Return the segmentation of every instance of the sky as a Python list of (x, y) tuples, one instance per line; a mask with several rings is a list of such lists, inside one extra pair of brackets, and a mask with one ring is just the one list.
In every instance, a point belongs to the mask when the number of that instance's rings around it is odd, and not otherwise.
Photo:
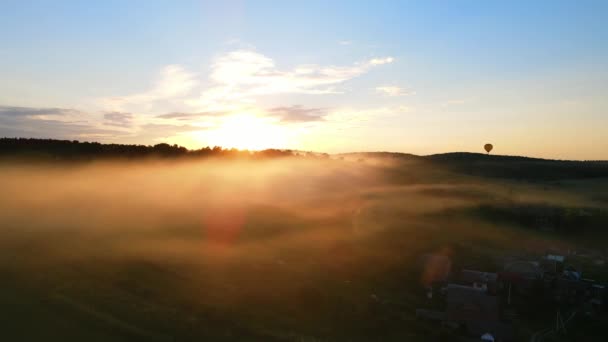
[(215, 145), (245, 149), (284, 148), (334, 153), (360, 151), (388, 151), (427, 154), (458, 151), (483, 152), (484, 143), (493, 143), (494, 153), (563, 159), (608, 159), (608, 1), (184, 1), (5, 1), (0, 2), (0, 137), (34, 137), (135, 144), (171, 143), (193, 148)]

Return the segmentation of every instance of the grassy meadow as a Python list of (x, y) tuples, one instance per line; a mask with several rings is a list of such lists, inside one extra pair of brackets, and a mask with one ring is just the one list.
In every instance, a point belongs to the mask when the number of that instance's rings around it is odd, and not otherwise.
[[(413, 341), (445, 338), (436, 326), (414, 319), (415, 308), (427, 306), (418, 261), (423, 253), (441, 253), (451, 256), (454, 266), (497, 271), (501, 258), (514, 253), (542, 253), (550, 249), (602, 248), (600, 226), (605, 225), (607, 178), (572, 180), (524, 181), (473, 175), (414, 158), (344, 156), (340, 158), (282, 158), (266, 160), (164, 160), (70, 163), (3, 162), (0, 166), (0, 321), (6, 340), (141, 341)], [(570, 221), (564, 219), (564, 230), (550, 231), (534, 229), (536, 221), (513, 215), (514, 210), (536, 206), (556, 210), (591, 210), (595, 221), (585, 223), (585, 229), (573, 234)], [(588, 271), (600, 278), (605, 274), (601, 268)]]

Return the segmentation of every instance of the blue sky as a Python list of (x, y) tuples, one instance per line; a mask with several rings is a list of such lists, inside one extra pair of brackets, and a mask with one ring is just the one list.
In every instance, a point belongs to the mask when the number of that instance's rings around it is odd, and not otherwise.
[(285, 147), (333, 152), (385, 150), (423, 154), (453, 151), (481, 151), (484, 143), (493, 142), (497, 153), (583, 159), (608, 159), (608, 3), (603, 1), (449, 1), (330, 1), (107, 1), (96, 3), (80, 1), (3, 1), (0, 6), (0, 136), (28, 136), (150, 144), (166, 141), (193, 147), (218, 144), (243, 148)]

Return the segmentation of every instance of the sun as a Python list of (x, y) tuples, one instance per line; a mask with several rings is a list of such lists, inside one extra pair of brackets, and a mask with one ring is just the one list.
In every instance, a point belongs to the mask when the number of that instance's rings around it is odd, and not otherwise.
[(216, 146), (220, 146), (224, 148), (235, 148), (243, 150), (259, 150), (273, 148), (285, 148), (287, 142), (287, 135), (286, 128), (280, 126), (268, 118), (262, 118), (247, 114), (240, 114), (223, 118), (217, 127), (209, 130), (204, 133), (205, 139), (209, 145)]

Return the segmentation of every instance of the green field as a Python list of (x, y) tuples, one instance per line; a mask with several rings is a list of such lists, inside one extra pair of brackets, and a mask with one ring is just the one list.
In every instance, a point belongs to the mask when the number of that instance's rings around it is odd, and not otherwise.
[[(0, 166), (0, 317), (3, 340), (128, 341), (403, 341), (450, 340), (435, 325), (415, 320), (414, 309), (427, 306), (417, 261), (423, 253), (445, 253), (460, 267), (496, 271), (507, 254), (541, 254), (550, 249), (605, 251), (608, 202), (608, 178), (549, 178), (524, 179), (483, 174), (422, 159), (379, 155), (346, 155), (340, 159), (290, 158), (266, 160), (185, 160), (60, 163), (3, 162)], [(551, 322), (539, 319), (520, 326), (521, 337)], [(603, 266), (587, 265), (585, 271), (598, 280), (608, 280)]]

